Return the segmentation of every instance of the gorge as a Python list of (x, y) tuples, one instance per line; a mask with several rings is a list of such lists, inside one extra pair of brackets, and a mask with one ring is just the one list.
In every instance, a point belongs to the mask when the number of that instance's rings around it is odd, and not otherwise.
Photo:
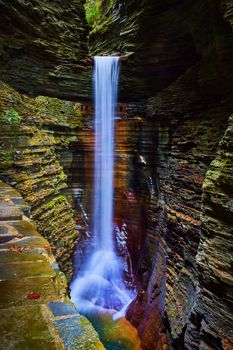
[[(113, 229), (115, 243), (122, 266), (126, 290), (137, 289), (137, 295), (128, 308), (123, 322), (124, 332), (119, 328), (115, 333), (109, 330), (107, 344), (83, 345), (83, 349), (99, 349), (109, 346), (114, 337), (123, 338), (126, 333), (137, 343), (138, 336), (143, 350), (180, 349), (230, 350), (233, 346), (232, 321), (232, 182), (232, 168), (233, 48), (232, 27), (233, 9), (231, 0), (217, 0), (175, 0), (115, 1), (85, 2), (86, 12), (92, 9), (94, 13), (92, 20), (86, 23), (84, 1), (9, 0), (0, 2), (1, 17), (0, 28), (1, 63), (0, 108), (1, 115), (0, 176), (4, 183), (14, 187), (30, 209), (31, 220), (40, 234), (48, 240), (40, 249), (50, 249), (69, 282), (74, 271), (79, 271), (90, 245), (92, 233), (91, 226), (94, 173), (94, 113), (92, 103), (92, 56), (122, 56), (119, 86), (119, 101), (115, 122)], [(8, 272), (19, 265), (13, 262), (17, 253), (23, 258), (27, 252), (19, 252), (20, 238), (16, 237), (8, 244), (5, 226), (9, 221), (2, 213), (10, 199), (1, 194), (1, 239), (0, 251), (2, 276), (0, 286), (16, 283), (16, 277)], [(58, 349), (58, 343), (40, 343), (44, 333), (39, 328), (34, 331), (29, 342), (27, 330), (20, 332), (17, 342), (11, 345), (11, 336), (19, 331), (16, 326), (10, 335), (7, 321), (0, 324), (3, 334), (2, 349)], [(1, 315), (6, 321), (12, 311), (21, 315), (20, 305), (4, 297), (8, 287), (2, 287)], [(58, 302), (53, 293), (48, 300), (30, 299), (30, 313), (35, 320), (36, 308), (45, 309), (46, 302)], [(62, 326), (58, 331), (64, 349), (82, 349), (80, 335), (76, 335), (78, 346), (63, 340)], [(25, 288), (25, 298), (31, 295), (44, 293)], [(5, 255), (9, 256), (9, 269), (4, 267)], [(92, 3), (98, 3), (97, 9), (93, 10)], [(43, 315), (34, 324), (47, 317)], [(75, 329), (72, 323), (67, 329)], [(56, 319), (57, 324), (65, 320)], [(85, 332), (90, 332), (91, 324)]]

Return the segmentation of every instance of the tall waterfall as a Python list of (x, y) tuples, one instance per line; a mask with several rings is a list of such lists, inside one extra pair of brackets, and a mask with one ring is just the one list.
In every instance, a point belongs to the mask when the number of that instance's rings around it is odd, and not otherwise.
[(95, 72), (94, 76), (95, 88), (95, 176), (94, 199), (94, 235), (96, 239), (96, 243), (99, 249), (111, 252), (113, 251), (113, 237), (112, 233), (113, 229), (113, 175), (114, 157), (113, 153), (114, 149), (114, 114), (117, 97), (117, 92), (119, 72), (119, 61), (118, 57), (95, 57)]
[(85, 258), (85, 262), (81, 268), (79, 275), (70, 285), (71, 291), (71, 299), (77, 306), (79, 312), (88, 315), (108, 310), (113, 313), (120, 310), (116, 315), (121, 316), (132, 298), (132, 294), (124, 285), (122, 275), (122, 264), (121, 260), (117, 255), (114, 247), (113, 230), (113, 182), (114, 160), (114, 117), (117, 98), (117, 94), (119, 71), (119, 57), (95, 57), (94, 85), (95, 87), (95, 174), (94, 191), (93, 242), (91, 253)]

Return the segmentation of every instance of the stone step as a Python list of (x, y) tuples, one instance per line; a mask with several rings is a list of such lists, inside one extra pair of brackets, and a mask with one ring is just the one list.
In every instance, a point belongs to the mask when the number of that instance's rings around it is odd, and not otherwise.
[(9, 262), (15, 263), (19, 263), (36, 262), (47, 261), (47, 259), (44, 255), (40, 254), (37, 253), (39, 252), (24, 251), (20, 252), (16, 252), (12, 251), (3, 250), (1, 251), (0, 252), (0, 263), (4, 263), (5, 264)]
[(49, 329), (46, 319), (44, 318), (42, 306), (36, 304), (34, 305), (25, 305), (18, 307), (11, 307), (0, 310), (0, 332), (1, 336), (0, 349), (4, 350), (64, 350), (65, 348), (59, 336), (54, 336)]
[(21, 220), (23, 215), (21, 211), (15, 206), (12, 205), (0, 204), (0, 221), (15, 220)]
[(84, 317), (79, 315), (71, 302), (65, 303), (64, 300), (69, 300), (66, 294), (67, 286), (65, 276), (60, 270), (51, 252), (51, 248), (46, 240), (37, 232), (33, 223), (23, 216), (23, 212), (29, 214), (30, 208), (23, 200), (17, 191), (0, 181), (0, 331), (1, 337), (0, 350), (101, 350), (105, 349), (91, 323)]
[(65, 349), (74, 350), (78, 349), (81, 350), (103, 350), (105, 349), (103, 345), (100, 341), (97, 333), (94, 329), (90, 322), (83, 316), (79, 314), (72, 304), (57, 302), (53, 302), (48, 304), (51, 311), (54, 317), (53, 322), (59, 334), (65, 345)]
[[(0, 302), (0, 309), (3, 309), (7, 307), (13, 307), (33, 305), (45, 303), (52, 301), (57, 301), (62, 300), (62, 296), (56, 287), (52, 278), (44, 277), (29, 277), (31, 278), (26, 278), (10, 280), (2, 281), (0, 283), (0, 293), (1, 297)], [(30, 295), (35, 295), (39, 299), (30, 299)]]
[(38, 232), (35, 227), (30, 221), (24, 220), (20, 220), (16, 221), (5, 221), (0, 222), (0, 231), (1, 233), (1, 228), (7, 230), (8, 233), (13, 232), (14, 235), (16, 231), (19, 235), (27, 236), (42, 237)]
[(26, 278), (39, 277), (46, 277), (55, 280), (57, 273), (47, 261), (43, 261), (39, 262), (28, 262), (24, 264), (25, 263), (10, 263), (6, 264), (0, 263), (0, 281), (4, 281), (18, 279)]
[[(24, 213), (23, 214), (29, 217), (30, 215), (30, 207), (24, 200), (16, 190), (0, 181), (0, 206), (5, 207), (7, 204), (15, 206), (20, 210)], [(6, 220), (17, 220), (19, 219), (6, 218)], [(0, 220), (4, 220), (1, 214), (0, 216)]]

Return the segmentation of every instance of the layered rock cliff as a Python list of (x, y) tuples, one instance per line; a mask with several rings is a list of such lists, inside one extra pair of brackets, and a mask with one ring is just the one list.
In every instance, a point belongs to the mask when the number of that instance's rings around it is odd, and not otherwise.
[[(202, 231), (201, 238), (196, 258), (198, 265), (198, 273), (200, 288), (195, 304), (192, 319), (196, 320), (192, 332), (198, 328), (199, 332), (205, 340), (207, 338), (213, 348), (232, 349), (232, 324), (233, 320), (232, 315), (233, 286), (231, 253), (232, 249), (232, 221), (233, 217), (232, 212), (232, 193), (233, 173), (232, 169), (233, 161), (232, 157), (233, 127), (232, 115), (229, 119), (229, 124), (219, 144), (217, 153), (215, 159), (211, 162), (210, 169), (207, 171), (203, 185), (201, 224)], [(199, 344), (203, 347), (203, 339), (201, 339)]]
[[(143, 268), (137, 270), (142, 279), (142, 291), (137, 301), (128, 313), (128, 317), (138, 327), (145, 349), (160, 347), (159, 340), (150, 329), (156, 321), (149, 321), (161, 308), (164, 278), (162, 276), (163, 266), (166, 265), (166, 298), (165, 315), (170, 328), (171, 339), (174, 347), (180, 349), (227, 349), (232, 347), (232, 337), (229, 331), (231, 322), (229, 310), (233, 306), (229, 292), (222, 291), (220, 301), (221, 279), (226, 278), (226, 291), (231, 288), (227, 268), (220, 271), (220, 267), (214, 272), (212, 267), (217, 256), (227, 267), (230, 250), (223, 252), (224, 241), (216, 238), (210, 238), (211, 227), (206, 228), (205, 204), (208, 197), (205, 193), (205, 185), (211, 175), (215, 178), (213, 171), (205, 174), (216, 155), (218, 145), (227, 127), (228, 119), (232, 112), (232, 93), (233, 89), (232, 64), (232, 8), (230, 2), (206, 1), (176, 1), (156, 2), (146, 1), (139, 5), (134, 2), (116, 1), (112, 14), (110, 9), (104, 8), (103, 13), (108, 15), (107, 23), (100, 18), (99, 25), (90, 35), (89, 48), (94, 52), (125, 54), (129, 56), (127, 62), (122, 64), (121, 96), (126, 99), (134, 99), (145, 98), (142, 102), (130, 105), (130, 115), (140, 116), (143, 125), (150, 119), (152, 139), (155, 143), (161, 122), (169, 135), (166, 156), (160, 158), (155, 156), (164, 153), (163, 145), (152, 143), (148, 145), (147, 154), (144, 160), (143, 144), (146, 140), (145, 133), (141, 133), (136, 148), (138, 161), (129, 172), (136, 182), (135, 171), (140, 163), (140, 182), (149, 172), (152, 184), (158, 188), (153, 197), (151, 193), (145, 203), (145, 180), (143, 187), (138, 186), (133, 196), (144, 198), (143, 207), (145, 209), (143, 245), (147, 250), (140, 249), (140, 258)], [(227, 214), (221, 210), (219, 215), (212, 210), (211, 217), (219, 218), (224, 225), (228, 223)], [(168, 166), (168, 170), (165, 180), (160, 171)], [(131, 241), (137, 242), (139, 225)], [(230, 169), (229, 174), (223, 173), (228, 184)], [(213, 242), (214, 251), (212, 259), (212, 248), (208, 249)], [(205, 271), (209, 274), (205, 279)], [(143, 141), (140, 147), (140, 137)], [(147, 100), (146, 97), (155, 95)], [(212, 194), (211, 201), (215, 201)]]
[[(179, 1), (175, 0), (157, 1), (146, 0), (140, 3), (133, 1), (115, 1), (113, 9), (109, 8), (104, 1), (103, 15), (95, 29), (90, 33), (89, 44), (91, 53), (127, 55), (128, 59), (122, 66), (120, 89), (122, 99), (135, 99), (149, 97), (167, 87), (191, 66), (197, 62), (206, 59), (206, 72), (208, 76), (208, 68), (212, 60), (219, 60), (226, 50), (231, 50), (231, 44), (229, 44), (232, 34), (230, 27), (223, 17), (231, 19), (231, 8), (229, 3), (214, 1)], [(226, 55), (222, 73), (231, 70), (224, 67), (231, 64)], [(208, 55), (216, 56), (211, 59), (207, 59)]]
[(85, 350), (96, 349), (101, 350), (105, 349), (92, 325), (85, 317), (78, 314), (67, 296), (67, 285), (65, 276), (59, 269), (48, 243), (36, 230), (30, 218), (29, 207), (17, 191), (0, 180), (0, 277), (0, 290), (1, 296), (0, 309), (1, 321), (0, 319), (1, 342), (0, 348), (12, 350), (16, 349), (23, 350), (31, 348), (36, 349), (48, 349), (52, 350), (77, 348)]
[[(63, 191), (67, 186), (66, 176), (60, 163), (59, 153), (68, 147), (70, 142), (77, 142), (77, 131), (80, 127), (80, 118), (76, 115), (73, 103), (65, 102), (54, 99), (44, 98), (34, 99), (21, 95), (5, 84), (1, 82), (0, 97), (1, 116), (4, 118), (0, 121), (1, 129), (0, 162), (0, 177), (14, 186), (31, 206), (31, 217), (35, 221), (38, 230), (49, 242), (59, 264), (63, 271), (70, 275), (72, 268), (71, 258), (78, 235), (74, 219), (74, 213)], [(11, 120), (17, 114), (22, 121)]]
[[(215, 156), (217, 148), (227, 126), (228, 118), (231, 112), (231, 94), (224, 96), (225, 101), (220, 104), (218, 99), (209, 99), (207, 94), (198, 96), (192, 88), (197, 76), (196, 67), (189, 71), (166, 91), (155, 98), (150, 100), (148, 109), (149, 113), (155, 112), (155, 117), (166, 117), (169, 121), (171, 133), (171, 150), (168, 158), (169, 162), (168, 175), (165, 182), (161, 187), (161, 192), (164, 196), (165, 202), (166, 219), (162, 231), (166, 241), (167, 271), (166, 275), (167, 281), (167, 304), (165, 308), (171, 329), (172, 338), (177, 339), (174, 343), (177, 348), (200, 349), (208, 348), (223, 349), (224, 340), (219, 333), (219, 328), (212, 319), (207, 319), (204, 332), (200, 325), (208, 318), (207, 314), (220, 313), (220, 308), (217, 312), (217, 305), (212, 301), (207, 312), (197, 313), (196, 302), (199, 297), (199, 293), (202, 293), (202, 305), (208, 303), (208, 299), (200, 282), (197, 263), (198, 259), (197, 254), (200, 238), (204, 237), (200, 218), (202, 214), (202, 185), (205, 178), (205, 174), (211, 161)], [(222, 324), (226, 322), (228, 311), (228, 297), (222, 299), (226, 314), (226, 320), (222, 313)], [(200, 85), (205, 85), (205, 81), (200, 79)], [(221, 249), (215, 254), (222, 256)], [(201, 279), (205, 279), (204, 273)], [(179, 96), (181, 91), (181, 100)]]
[(86, 97), (90, 94), (91, 88), (90, 76), (91, 66), (87, 53), (86, 40), (88, 32), (83, 4), (82, 0), (62, 1), (57, 0), (51, 1), (43, 1), (39, 0), (33, 1), (15, 0), (5, 1), (0, 1), (1, 22), (0, 25), (0, 48), (1, 60), (0, 69), (1, 79), (9, 83), (15, 88), (20, 91), (32, 95), (58, 96), (69, 100)]

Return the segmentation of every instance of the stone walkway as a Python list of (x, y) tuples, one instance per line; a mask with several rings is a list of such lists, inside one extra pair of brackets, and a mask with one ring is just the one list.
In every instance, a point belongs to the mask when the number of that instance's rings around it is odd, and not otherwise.
[(52, 254), (48, 243), (36, 230), (29, 218), (30, 214), (30, 208), (15, 189), (0, 181), (0, 350), (7, 350), (96, 350), (105, 350), (98, 336), (91, 324), (85, 317), (79, 315), (67, 296), (66, 291), (67, 286), (65, 276), (59, 269)]

